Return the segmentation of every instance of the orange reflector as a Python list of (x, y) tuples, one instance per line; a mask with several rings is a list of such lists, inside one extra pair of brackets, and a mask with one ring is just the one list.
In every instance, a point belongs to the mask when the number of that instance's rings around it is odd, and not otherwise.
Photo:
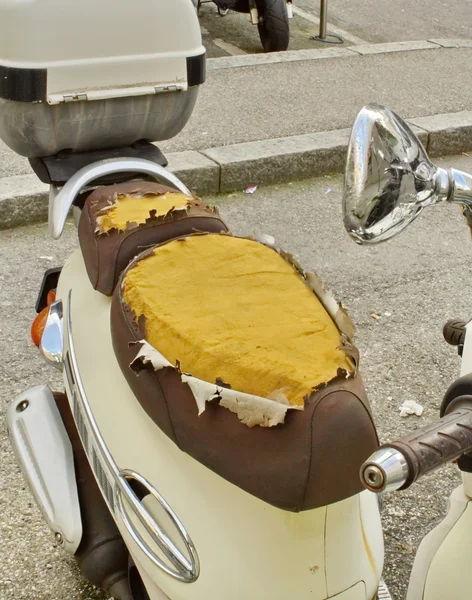
[(31, 329), (31, 337), (34, 344), (38, 347), (40, 343), (45, 326), (47, 319), (49, 311), (49, 307), (45, 307), (36, 317), (33, 322)]
[(55, 301), (56, 295), (55, 290), (49, 290), (47, 297), (47, 305), (35, 318), (32, 325), (31, 330), (31, 336), (32, 340), (36, 347), (40, 347), (39, 346), (48, 316), (50, 304)]

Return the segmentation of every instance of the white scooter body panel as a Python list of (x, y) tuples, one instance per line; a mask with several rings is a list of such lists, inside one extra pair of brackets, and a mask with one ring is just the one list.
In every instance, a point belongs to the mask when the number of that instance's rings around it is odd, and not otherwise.
[[(377, 497), (367, 491), (333, 505), (299, 513), (283, 511), (263, 502), (226, 481), (181, 451), (150, 419), (132, 393), (115, 358), (110, 331), (110, 298), (94, 291), (89, 282), (80, 251), (76, 251), (64, 265), (56, 296), (64, 302), (64, 315), (68, 313), (67, 298), (71, 290), (72, 333), (80, 375), (92, 413), (114, 461), (120, 469), (131, 469), (143, 476), (160, 492), (178, 516), (194, 542), (200, 561), (200, 577), (193, 583), (183, 583), (165, 573), (150, 560), (131, 537), (119, 515), (115, 519), (146, 584), (151, 600), (162, 600), (164, 594), (173, 600), (232, 600), (269, 598), (273, 600), (323, 600), (334, 597), (350, 600), (370, 600), (375, 596), (383, 565), (383, 542)], [(142, 501), (159, 521), (162, 512), (152, 498)], [(136, 522), (136, 528), (144, 533), (142, 526)]]
[[(447, 598), (460, 598), (464, 596), (464, 590), (470, 589), (472, 585), (472, 573), (466, 561), (472, 553), (472, 537), (470, 533), (472, 525), (472, 473), (462, 473), (463, 485), (459, 486), (452, 494), (449, 501), (448, 511), (443, 521), (423, 539), (418, 549), (412, 571), (406, 600), (443, 600)], [(460, 376), (464, 376), (472, 372), (472, 321), (466, 325), (466, 335), (462, 356)]]
[(466, 326), (466, 333), (463, 350), (461, 364), (461, 376), (468, 375), (466, 374), (472, 373), (472, 320)]
[(430, 568), (424, 590), (424, 600), (443, 600), (447, 598), (467, 598), (468, 592), (472, 586), (472, 572), (470, 568), (470, 557), (472, 553), (472, 537), (470, 533), (472, 529), (472, 502), (468, 501), (462, 514), (437, 551)]

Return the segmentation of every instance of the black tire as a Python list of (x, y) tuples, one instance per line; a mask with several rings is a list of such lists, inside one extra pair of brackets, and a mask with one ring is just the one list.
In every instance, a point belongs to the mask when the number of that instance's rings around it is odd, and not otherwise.
[(289, 38), (290, 32), (288, 15), (287, 11), (286, 0), (263, 0), (258, 3), (259, 15), (259, 21), (258, 28), (261, 41), (265, 52), (275, 52), (288, 50), (289, 42)]

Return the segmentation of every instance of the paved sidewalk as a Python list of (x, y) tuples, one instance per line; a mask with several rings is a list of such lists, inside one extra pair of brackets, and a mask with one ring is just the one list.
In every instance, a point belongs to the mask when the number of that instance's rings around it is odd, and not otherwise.
[[(226, 69), (221, 67), (228, 64), (250, 64), (259, 57), (230, 57), (209, 61), (209, 73), (207, 83), (202, 87), (195, 111), (183, 132), (171, 141), (161, 144), (163, 151), (197, 150), (230, 144), (346, 128), (350, 126), (359, 109), (365, 104), (373, 101), (387, 105), (405, 117), (412, 118), (472, 109), (472, 98), (469, 87), (465, 83), (464, 74), (469, 72), (472, 59), (472, 43), (470, 48), (442, 48), (422, 41), (415, 43), (429, 50), (409, 50), (415, 42), (358, 46), (347, 49), (300, 51), (296, 56), (328, 57)], [(356, 54), (362, 50), (370, 54)], [(263, 54), (261, 60), (267, 60)], [(447, 73), (444, 77), (437, 75)]]

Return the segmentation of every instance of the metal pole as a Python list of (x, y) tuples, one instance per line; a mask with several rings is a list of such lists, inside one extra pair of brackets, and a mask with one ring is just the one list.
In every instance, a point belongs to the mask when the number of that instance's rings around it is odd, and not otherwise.
[(311, 40), (332, 44), (343, 44), (343, 39), (339, 35), (331, 34), (327, 34), (328, 7), (328, 0), (320, 0), (320, 21), (319, 36), (310, 36)]
[(327, 36), (327, 17), (328, 9), (327, 5), (329, 0), (320, 0), (320, 28), (319, 39), (325, 40)]

